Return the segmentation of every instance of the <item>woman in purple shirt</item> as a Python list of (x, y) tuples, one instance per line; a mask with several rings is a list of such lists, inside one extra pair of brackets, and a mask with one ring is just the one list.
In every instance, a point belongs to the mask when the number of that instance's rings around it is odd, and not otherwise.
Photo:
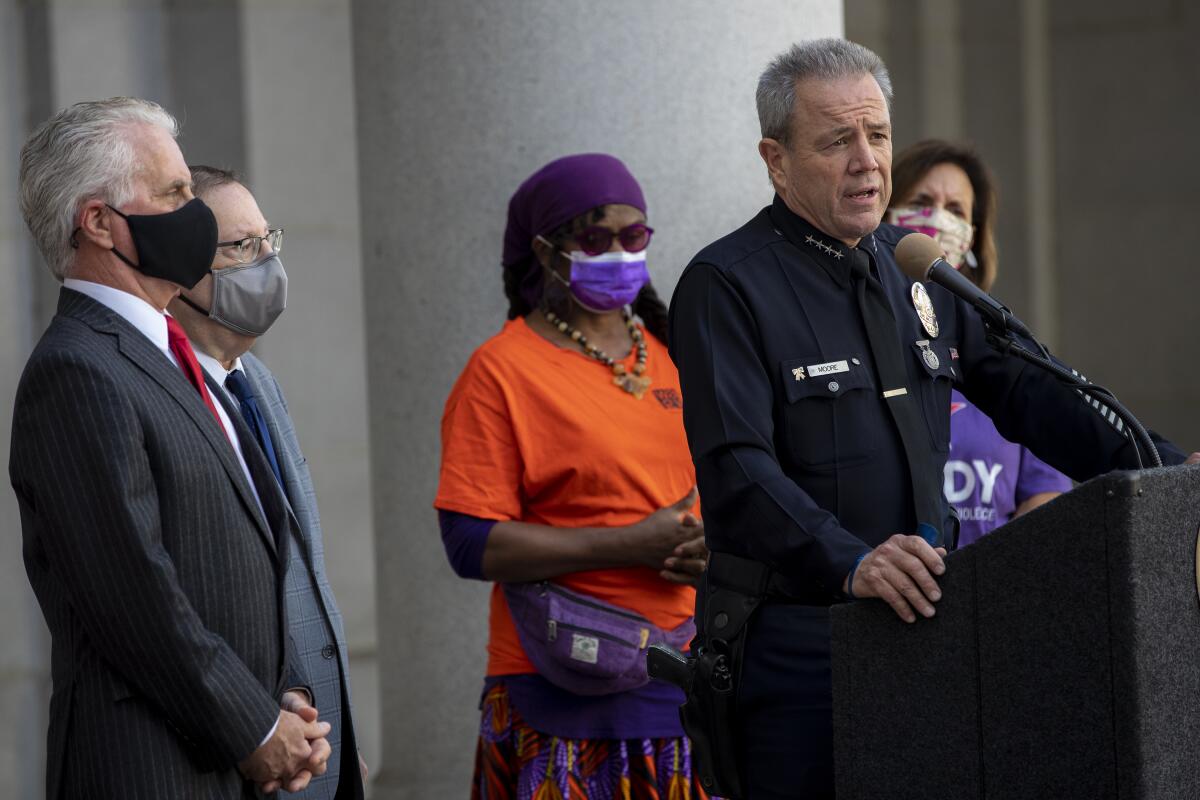
[[(893, 199), (886, 221), (935, 237), (946, 253), (947, 261), (987, 292), (996, 278), (998, 261), (993, 236), (996, 208), (996, 196), (991, 175), (979, 157), (972, 150), (943, 140), (925, 140), (906, 149), (897, 157), (893, 169)], [(962, 520), (958, 546), (966, 546), (1013, 518), (1071, 489), (1071, 480), (1034, 456), (1027, 448), (1002, 438), (989, 418), (956, 391), (951, 392), (951, 445), (944, 475), (944, 493)]]

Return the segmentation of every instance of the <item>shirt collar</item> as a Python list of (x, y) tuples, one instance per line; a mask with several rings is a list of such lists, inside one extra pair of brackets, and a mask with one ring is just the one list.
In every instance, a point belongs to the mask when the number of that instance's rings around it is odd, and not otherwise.
[(818, 263), (841, 288), (849, 288), (851, 276), (850, 260), (855, 249), (864, 250), (874, 257), (878, 247), (873, 232), (862, 238), (857, 248), (852, 248), (835, 238), (824, 233), (788, 208), (782, 198), (776, 193), (769, 213), (773, 224), (791, 243)]
[(167, 328), (164, 311), (155, 308), (144, 300), (132, 294), (110, 286), (73, 278), (68, 278), (63, 281), (63, 287), (83, 294), (105, 306), (124, 319), (146, 337), (163, 352), (169, 352)]
[(233, 371), (242, 369), (241, 361), (239, 357), (234, 360), (232, 369), (227, 370), (218, 360), (193, 345), (193, 349), (197, 359), (201, 366), (213, 381), (224, 388), (226, 378)]

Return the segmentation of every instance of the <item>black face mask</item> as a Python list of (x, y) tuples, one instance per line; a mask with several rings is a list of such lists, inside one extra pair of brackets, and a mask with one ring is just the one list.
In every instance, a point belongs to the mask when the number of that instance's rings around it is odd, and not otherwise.
[(150, 215), (125, 214), (111, 206), (107, 206), (127, 221), (138, 258), (137, 265), (114, 247), (113, 251), (124, 263), (146, 275), (175, 283), (186, 289), (192, 289), (209, 271), (215, 256), (218, 238), (218, 226), (212, 211), (197, 197), (172, 212)]

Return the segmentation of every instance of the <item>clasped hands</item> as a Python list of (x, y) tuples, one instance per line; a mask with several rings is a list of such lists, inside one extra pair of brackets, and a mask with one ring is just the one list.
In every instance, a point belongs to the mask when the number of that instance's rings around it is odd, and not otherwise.
[(271, 737), (237, 766), (244, 776), (258, 785), (262, 792), (268, 794), (283, 789), (289, 792), (303, 791), (314, 776), (324, 775), (332, 749), (326, 738), (332, 728), (328, 722), (318, 721), (318, 712), (302, 692), (288, 691), (283, 694), (278, 724)]
[(659, 576), (675, 584), (696, 585), (707, 566), (708, 551), (705, 544), (703, 522), (691, 511), (699, 496), (694, 486), (685, 496), (671, 505), (660, 509), (629, 528), (626, 543), (636, 562), (659, 569)]

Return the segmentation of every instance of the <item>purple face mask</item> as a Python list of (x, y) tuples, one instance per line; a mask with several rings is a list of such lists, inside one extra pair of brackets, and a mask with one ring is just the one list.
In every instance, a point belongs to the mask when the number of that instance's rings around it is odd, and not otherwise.
[(633, 303), (641, 289), (650, 280), (644, 252), (632, 253), (621, 251), (607, 252), (594, 256), (589, 256), (580, 251), (573, 251), (567, 255), (571, 262), (569, 288), (575, 299), (586, 309), (596, 312), (609, 312)]

